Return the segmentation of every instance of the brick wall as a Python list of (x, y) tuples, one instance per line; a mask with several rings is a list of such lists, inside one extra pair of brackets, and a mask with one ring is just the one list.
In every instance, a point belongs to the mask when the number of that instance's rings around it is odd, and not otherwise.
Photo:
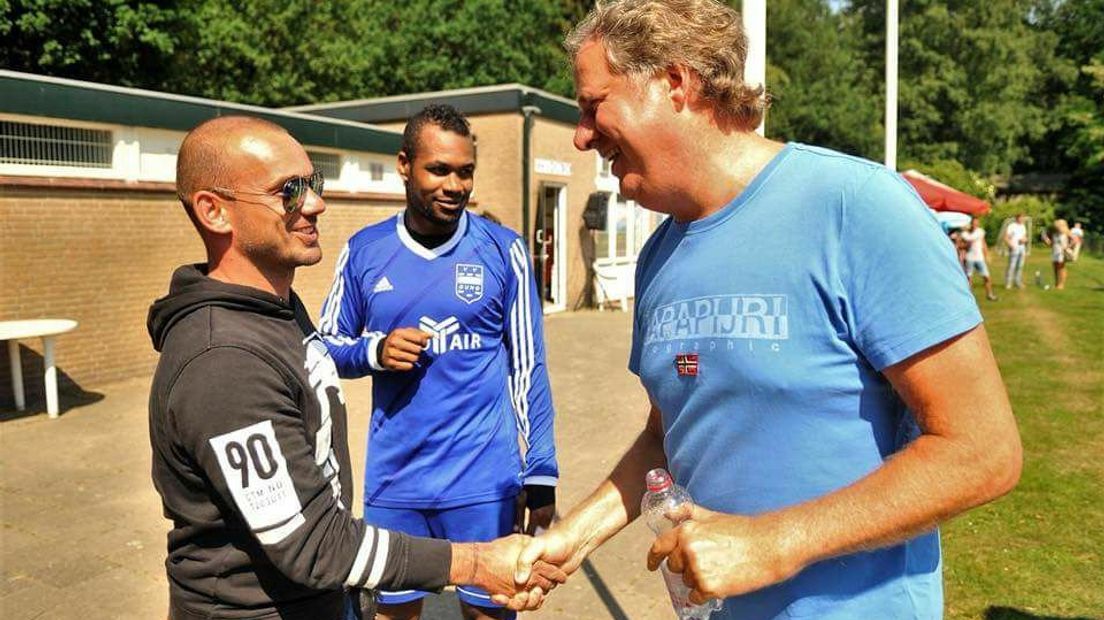
[[(144, 325), (149, 304), (166, 292), (171, 271), (180, 264), (205, 260), (203, 246), (167, 183), (126, 186), (121, 183), (91, 183), (86, 187), (26, 186), (9, 178), (0, 184), (0, 320), (67, 318), (79, 321), (77, 330), (57, 337), (57, 366), (63, 391), (78, 388), (93, 392), (106, 383), (149, 374), (157, 361)], [(318, 265), (300, 270), (294, 286), (315, 318), (331, 281), (334, 262), (345, 240), (360, 228), (397, 212), (403, 203), (384, 197), (367, 200), (330, 198), (320, 224), (324, 260)], [(20, 340), (27, 403), (43, 401), (41, 340)], [(7, 351), (0, 355), (0, 412), (14, 409)]]

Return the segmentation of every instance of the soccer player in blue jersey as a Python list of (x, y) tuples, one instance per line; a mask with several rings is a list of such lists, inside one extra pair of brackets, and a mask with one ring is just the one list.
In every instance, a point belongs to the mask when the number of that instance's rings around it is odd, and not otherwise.
[(603, 485), (522, 553), (523, 562), (541, 557), (574, 571), (589, 552), (637, 516), (647, 470), (666, 466), (697, 502), (691, 521), (660, 535), (648, 555), (651, 569), (662, 559), (692, 587), (691, 600), (726, 599), (713, 619), (940, 619), (943, 614), (939, 522), (1008, 492), (1017, 482), (1023, 455), (1015, 422), (978, 310), (949, 243), (914, 191), (894, 172), (881, 165), (820, 148), (775, 142), (755, 134), (765, 107), (761, 89), (742, 82), (747, 48), (739, 14), (717, 0), (610, 0), (599, 4), (568, 38), (580, 114), (574, 144), (581, 150), (595, 149), (611, 161), (623, 195), (669, 216), (642, 249), (637, 269), (632, 349), (629, 364), (651, 398), (646, 427)]
[[(550, 525), (554, 511), (554, 489), (558, 476), (553, 434), (553, 408), (544, 359), (542, 310), (525, 245), (516, 233), (465, 211), (473, 189), (476, 161), (468, 119), (450, 106), (432, 105), (411, 117), (405, 129), (397, 167), (406, 187), (407, 208), (397, 216), (363, 229), (351, 238), (339, 257), (331, 291), (323, 306), (320, 329), (342, 377), (373, 376), (373, 409), (368, 440), (364, 498), (365, 520), (375, 526), (458, 541), (488, 541), (517, 529), (530, 533)], [(424, 591), (381, 592), (380, 617), (409, 619), (420, 616)], [(507, 618), (514, 614), (497, 606), (485, 591), (465, 586), (457, 591), (466, 618)]]

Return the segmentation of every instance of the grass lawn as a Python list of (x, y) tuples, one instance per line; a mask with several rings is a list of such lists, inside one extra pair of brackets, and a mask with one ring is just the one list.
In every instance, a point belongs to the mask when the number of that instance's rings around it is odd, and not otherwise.
[[(947, 617), (952, 619), (1023, 620), (1038, 618), (1088, 618), (1104, 620), (1104, 260), (1084, 255), (1070, 267), (1066, 290), (1055, 291), (1047, 248), (1035, 248), (1025, 267), (1026, 290), (1003, 289), (1004, 258), (996, 257), (992, 266), (999, 301), (987, 302), (979, 282), (974, 287), (1018, 422), (1025, 453), (1025, 466), (1019, 486), (1007, 497), (960, 517), (943, 527)], [(1036, 269), (1050, 290), (1033, 286)]]

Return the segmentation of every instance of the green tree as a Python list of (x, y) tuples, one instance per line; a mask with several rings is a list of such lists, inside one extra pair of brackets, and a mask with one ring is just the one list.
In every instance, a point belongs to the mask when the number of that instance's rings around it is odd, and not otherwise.
[(967, 169), (957, 160), (938, 160), (930, 162), (919, 162), (905, 160), (899, 166), (900, 170), (914, 169), (943, 183), (962, 192), (990, 202), (994, 200), (996, 193), (994, 185), (976, 173)]
[(569, 95), (570, 77), (560, 43), (574, 3), (528, 0), (507, 3), (500, 0), (413, 0), (401, 3), (372, 0), (333, 2), (262, 0), (194, 0), (192, 15), (195, 45), (177, 55), (179, 90), (216, 98), (277, 106), (372, 97), (517, 82)]
[[(1030, 160), (1029, 141), (1043, 135), (1049, 126), (1048, 113), (1043, 97), (1050, 76), (1065, 69), (1055, 53), (1057, 35), (1033, 24), (1034, 0), (915, 0), (901, 5), (899, 49), (899, 147), (903, 158), (927, 161), (956, 158), (969, 168), (985, 174), (1008, 174), (1016, 164)], [(885, 16), (883, 0), (854, 0), (848, 11), (862, 30), (867, 64), (881, 72), (884, 67)]]
[(183, 15), (170, 3), (132, 2), (116, 0), (0, 0), (0, 66), (8, 69), (130, 86), (162, 88), (173, 80), (166, 70), (177, 48), (178, 34), (184, 27)]
[(373, 7), (374, 29), (376, 33), (388, 33), (385, 49), (387, 78), (383, 95), (516, 82), (548, 90), (567, 96), (571, 96), (571, 75), (560, 42), (581, 7), (575, 2), (550, 2), (539, 0), (518, 0), (511, 2), (496, 0), (411, 0), (404, 3), (376, 2)]
[(881, 150), (881, 100), (873, 96), (878, 90), (874, 84), (880, 77), (872, 74), (859, 54), (856, 29), (847, 27), (853, 17), (830, 10), (826, 0), (777, 0), (770, 3), (767, 13), (767, 84), (773, 101), (765, 122), (768, 134), (779, 139), (811, 143), (870, 158), (879, 157)]
[(383, 51), (387, 39), (373, 31), (370, 3), (360, 0), (345, 2), (318, 2), (311, 0), (187, 0), (180, 5), (190, 21), (180, 37), (179, 52), (174, 56), (170, 90), (217, 99), (273, 106), (280, 106), (348, 98), (373, 96), (383, 89), (385, 73), (390, 69)]
[(165, 0), (157, 3), (128, 0), (0, 0), (0, 64), (11, 69), (264, 105), (278, 106), (517, 82), (572, 96), (571, 75), (561, 44), (565, 32), (594, 4), (588, 0), (411, 0), (399, 3), (382, 0)]
[(1072, 78), (1054, 84), (1051, 96), (1055, 103), (1051, 131), (1033, 146), (1039, 163), (1048, 169), (1070, 173), (1059, 215), (1068, 218), (1083, 221), (1088, 228), (1104, 233), (1104, 43), (1104, 0), (1065, 0), (1044, 6), (1040, 23), (1058, 36), (1058, 52), (1076, 71)]

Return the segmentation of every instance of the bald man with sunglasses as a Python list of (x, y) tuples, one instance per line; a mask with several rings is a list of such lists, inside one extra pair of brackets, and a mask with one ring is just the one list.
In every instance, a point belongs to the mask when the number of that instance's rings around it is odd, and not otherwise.
[(208, 262), (177, 268), (168, 294), (151, 306), (147, 326), (160, 358), (151, 390), (149, 413), (153, 479), (173, 528), (167, 538), (171, 620), (230, 618), (335, 620), (371, 607), (370, 591), (380, 587), (438, 589), (449, 583), (475, 585), (511, 598), (511, 609), (538, 607), (544, 593), (566, 577), (560, 570), (546, 565), (542, 573), (520, 589), (513, 584), (513, 570), (524, 539), (520, 536), (464, 545), (415, 537), (366, 525), (351, 513), (352, 487), (344, 400), (335, 366), (299, 299), (291, 288), (296, 268), (320, 262), (318, 218), (325, 210), (322, 175), (314, 170), (302, 146), (279, 126), (251, 117), (223, 117), (202, 123), (187, 135), (178, 154), (177, 185), (179, 198), (205, 245)]

